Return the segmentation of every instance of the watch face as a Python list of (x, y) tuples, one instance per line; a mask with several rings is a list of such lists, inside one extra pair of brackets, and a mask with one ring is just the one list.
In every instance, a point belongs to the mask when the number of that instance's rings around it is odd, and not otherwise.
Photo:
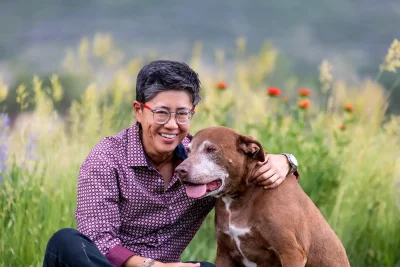
[(296, 158), (292, 155), (290, 155), (290, 159), (295, 166), (297, 167), (298, 166), (298, 162)]

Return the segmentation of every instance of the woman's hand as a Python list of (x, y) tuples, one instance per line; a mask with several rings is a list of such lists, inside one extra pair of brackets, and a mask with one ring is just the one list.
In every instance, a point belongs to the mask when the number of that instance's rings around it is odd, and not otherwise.
[(290, 165), (286, 156), (278, 154), (267, 154), (264, 162), (256, 163), (261, 167), (253, 174), (253, 182), (259, 185), (264, 186), (264, 189), (271, 189), (276, 187), (281, 184), (288, 174), (290, 169)]
[[(164, 263), (156, 261), (153, 261), (153, 264), (149, 264), (151, 263), (146, 261), (145, 266), (158, 267), (200, 267), (200, 263), (184, 263), (180, 262), (172, 263)], [(138, 256), (137, 257), (136, 255), (131, 257), (125, 262), (124, 267), (134, 267), (143, 266), (143, 264), (146, 259), (146, 258)], [(149, 260), (148, 258), (147, 261)]]
[(184, 263), (180, 262), (172, 263), (165, 263), (157, 262), (152, 266), (155, 267), (200, 267), (200, 263)]

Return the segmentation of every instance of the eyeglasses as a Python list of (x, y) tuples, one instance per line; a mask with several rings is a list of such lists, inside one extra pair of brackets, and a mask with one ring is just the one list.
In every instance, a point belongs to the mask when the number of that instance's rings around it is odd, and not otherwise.
[(182, 125), (186, 124), (190, 122), (195, 112), (194, 111), (194, 106), (191, 110), (185, 109), (174, 112), (171, 112), (165, 109), (153, 109), (147, 105), (139, 102), (141, 106), (149, 110), (153, 113), (153, 118), (156, 123), (160, 125), (164, 125), (168, 122), (170, 118), (172, 113), (175, 113), (175, 119), (177, 123)]

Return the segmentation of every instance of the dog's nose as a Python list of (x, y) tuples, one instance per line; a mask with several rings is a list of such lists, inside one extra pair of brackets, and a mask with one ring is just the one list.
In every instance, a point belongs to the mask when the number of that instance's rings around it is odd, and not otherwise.
[(187, 176), (188, 172), (188, 171), (187, 167), (183, 165), (179, 165), (175, 170), (180, 178), (182, 178), (186, 176)]

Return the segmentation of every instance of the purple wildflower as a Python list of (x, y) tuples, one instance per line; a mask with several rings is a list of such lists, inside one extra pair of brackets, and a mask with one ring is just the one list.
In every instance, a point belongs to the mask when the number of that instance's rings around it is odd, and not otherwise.
[(11, 121), (7, 114), (1, 112), (0, 117), (0, 168), (0, 182), (2, 182), (4, 174), (7, 168), (7, 159), (9, 147), (9, 141), (8, 139), (9, 135), (9, 131), (11, 123)]
[(35, 147), (36, 139), (37, 139), (35, 135), (31, 133), (28, 137), (28, 141), (25, 147), (26, 158), (30, 160), (36, 161), (38, 158), (35, 152)]

